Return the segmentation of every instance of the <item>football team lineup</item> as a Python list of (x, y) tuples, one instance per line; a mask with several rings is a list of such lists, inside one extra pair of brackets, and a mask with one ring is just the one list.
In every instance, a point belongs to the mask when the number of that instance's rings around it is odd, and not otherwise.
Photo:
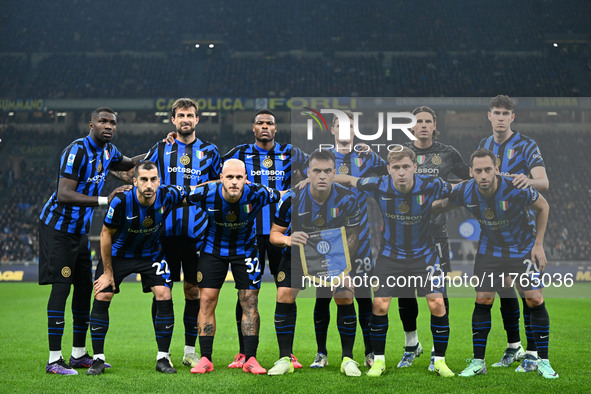
[[(294, 145), (275, 142), (276, 118), (271, 110), (260, 110), (251, 118), (254, 143), (239, 145), (221, 157), (216, 146), (198, 138), (199, 107), (193, 99), (181, 98), (173, 103), (170, 116), (176, 133), (157, 143), (147, 153), (130, 158), (122, 154), (111, 142), (117, 126), (117, 114), (109, 107), (98, 107), (92, 114), (89, 136), (74, 141), (61, 153), (58, 185), (40, 215), (40, 246), (39, 283), (52, 285), (47, 310), (49, 356), (45, 372), (61, 375), (78, 375), (77, 368), (86, 368), (86, 375), (102, 375), (109, 367), (105, 351), (110, 323), (109, 308), (124, 278), (139, 273), (143, 292), (153, 294), (152, 323), (157, 345), (156, 371), (166, 374), (178, 373), (171, 361), (170, 349), (175, 323), (172, 284), (183, 276), (184, 310), (181, 316), (186, 335), (182, 361), (194, 375), (214, 372), (213, 351), (216, 334), (216, 309), (229, 267), (238, 293), (235, 308), (238, 349), (230, 368), (239, 368), (250, 374), (285, 375), (303, 366), (293, 353), (297, 315), (296, 299), (306, 283), (315, 288), (314, 323), (317, 351), (311, 368), (327, 368), (327, 334), (331, 299), (335, 300), (341, 352), (340, 373), (352, 378), (364, 375), (353, 354), (358, 325), (363, 338), (365, 376), (380, 377), (386, 372), (385, 348), (390, 324), (388, 317), (392, 300), (396, 297), (406, 345), (396, 368), (408, 368), (424, 351), (417, 334), (418, 298), (426, 298), (432, 341), (428, 370), (444, 378), (467, 378), (488, 373), (484, 357), (491, 325), (491, 311), (497, 294), (508, 345), (495, 367), (507, 368), (517, 363), (516, 372), (532, 372), (548, 380), (560, 377), (549, 363), (550, 320), (543, 293), (545, 287), (573, 287), (573, 274), (547, 273), (544, 240), (550, 208), (542, 194), (549, 186), (544, 161), (534, 139), (511, 130), (516, 102), (502, 94), (491, 99), (488, 114), (493, 134), (481, 141), (466, 164), (456, 148), (437, 142), (437, 114), (427, 105), (413, 109), (407, 131), (412, 141), (388, 146), (386, 160), (378, 155), (380, 149), (358, 151), (354, 142), (359, 136), (356, 113), (337, 109), (330, 126), (334, 144), (307, 154)], [(450, 331), (448, 288), (470, 286), (475, 300), (471, 321), (473, 356), (460, 373), (453, 372), (446, 360)], [(451, 269), (445, 212), (463, 207), (480, 223), (481, 229), (472, 275), (448, 276)], [(271, 271), (276, 287), (274, 322), (279, 357), (271, 368), (264, 368), (257, 359), (260, 335), (259, 292), (264, 269)], [(92, 279), (88, 234), (95, 206), (109, 205), (100, 232), (100, 262)], [(65, 307), (72, 286), (73, 349), (68, 364), (63, 358), (61, 344), (65, 326)], [(383, 220), (380, 250), (372, 250), (368, 199), (375, 202)], [(108, 171), (125, 182), (106, 197), (101, 194)], [(404, 126), (391, 121), (402, 113), (393, 113), (389, 118), (388, 133)], [(93, 356), (86, 351), (86, 335), (90, 330)], [(522, 315), (527, 342), (521, 345), (520, 325)], [(426, 154), (435, 154), (437, 160), (424, 161)], [(308, 180), (292, 188), (302, 177)], [(364, 261), (352, 268), (351, 262)]]

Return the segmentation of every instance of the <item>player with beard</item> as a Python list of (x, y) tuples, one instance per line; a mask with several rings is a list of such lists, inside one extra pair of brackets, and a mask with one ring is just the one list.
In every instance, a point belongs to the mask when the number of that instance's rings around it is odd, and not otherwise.
[[(500, 95), (491, 99), (489, 106), (488, 118), (491, 124), (493, 134), (480, 142), (479, 148), (485, 148), (493, 152), (496, 156), (496, 164), (499, 168), (500, 174), (512, 177), (514, 186), (522, 189), (531, 186), (542, 192), (549, 190), (549, 182), (541, 153), (534, 139), (512, 130), (511, 125), (515, 118), (515, 102), (507, 96)], [(535, 341), (534, 331), (531, 327), (529, 306), (525, 299), (524, 295), (519, 293), (522, 300), (524, 323), (527, 341), (525, 353), (521, 344), (519, 330), (519, 305), (513, 289), (507, 288), (500, 293), (500, 307), (505, 329), (507, 334), (507, 347), (500, 361), (491, 366), (496, 367), (507, 367), (516, 361), (522, 360), (521, 364), (517, 367), (516, 372), (531, 372), (537, 369), (536, 361), (538, 357)], [(530, 211), (530, 216), (533, 222), (533, 211)]]
[[(292, 177), (302, 169), (307, 157), (302, 150), (290, 144), (283, 144), (275, 141), (275, 135), (277, 131), (277, 123), (275, 114), (267, 108), (259, 111), (254, 115), (252, 129), (255, 140), (253, 144), (245, 144), (237, 146), (223, 156), (223, 161), (230, 159), (238, 159), (246, 164), (247, 180), (282, 191), (287, 190), (291, 187)], [(282, 249), (272, 245), (269, 241), (270, 228), (277, 209), (277, 204), (270, 204), (261, 210), (256, 219), (256, 236), (258, 252), (258, 257), (264, 273), (265, 263), (268, 258), (271, 274), (277, 279), (278, 269), (282, 254)], [(245, 360), (243, 336), (241, 330), (243, 312), (238, 300), (236, 306), (236, 323), (239, 341), (239, 351), (233, 362), (229, 364), (229, 368), (241, 368)], [(291, 360), (296, 368), (302, 368), (294, 355)]]
[[(331, 132), (334, 136), (334, 145), (332, 149), (327, 149), (335, 155), (335, 166), (337, 174), (350, 175), (358, 177), (378, 176), (387, 174), (386, 162), (374, 152), (359, 152), (354, 148), (355, 138), (353, 123), (354, 115), (352, 111), (346, 109), (344, 112), (350, 120), (348, 133), (341, 133), (338, 116), (333, 117)], [(359, 243), (356, 254), (352, 260), (352, 276), (365, 277), (371, 276), (374, 265), (370, 240), (370, 230), (368, 212), (368, 195), (355, 188), (350, 188), (358, 200), (360, 213), (360, 228)], [(314, 308), (314, 321), (317, 346), (317, 351), (314, 361), (309, 367), (314, 368), (323, 368), (328, 364), (327, 347), (327, 338), (330, 321), (330, 305), (332, 298), (332, 294), (328, 288), (319, 286), (316, 290), (316, 300)], [(365, 348), (365, 356), (364, 365), (372, 367), (373, 361), (373, 354), (370, 337), (369, 324), (372, 312), (372, 295), (370, 286), (359, 286), (354, 289), (357, 303), (359, 324), (362, 330)]]
[(166, 259), (161, 250), (160, 240), (164, 219), (175, 206), (180, 203), (189, 193), (189, 188), (161, 185), (156, 165), (150, 161), (143, 161), (136, 166), (134, 176), (134, 188), (124, 193), (117, 194), (113, 199), (105, 217), (101, 235), (101, 258), (95, 274), (94, 291), (95, 298), (90, 318), (91, 334), (94, 353), (92, 366), (87, 370), (87, 375), (101, 375), (105, 369), (104, 344), (110, 321), (109, 314), (109, 307), (114, 294), (119, 292), (119, 287), (124, 278), (133, 273), (140, 274), (144, 292), (153, 292), (157, 305), (156, 322), (154, 326), (158, 348), (156, 370), (163, 373), (176, 373), (169, 360), (168, 352), (174, 326), (174, 315), (171, 291), (170, 273)]
[(200, 206), (206, 213), (209, 221), (199, 263), (197, 278), (201, 292), (201, 307), (198, 319), (199, 339), (202, 356), (198, 364), (191, 369), (191, 373), (207, 373), (213, 371), (212, 357), (214, 336), (216, 329), (215, 311), (218, 301), (220, 291), (231, 265), (236, 289), (244, 313), (241, 320), (246, 359), (242, 367), (243, 371), (255, 374), (266, 373), (265, 369), (261, 367), (256, 359), (256, 352), (258, 347), (260, 320), (258, 310), (258, 295), (261, 283), (262, 271), (258, 260), (253, 223), (259, 211), (265, 206), (279, 202), (282, 192), (254, 183), (246, 184), (246, 176), (244, 163), (236, 159), (230, 159), (224, 163), (220, 178), (221, 182), (207, 184), (196, 188), (187, 199), (187, 203)]
[[(106, 177), (111, 169), (126, 171), (132, 168), (143, 155), (131, 159), (122, 155), (111, 142), (117, 126), (117, 117), (113, 110), (107, 107), (100, 107), (93, 111), (88, 136), (75, 140), (62, 152), (57, 176), (56, 189), (45, 205), (40, 216), (39, 231), (39, 285), (51, 284), (52, 288), (47, 307), (49, 350), (49, 360), (46, 366), (46, 372), (63, 375), (78, 375), (74, 368), (89, 367), (93, 359), (84, 351), (89, 318), (92, 287), (92, 266), (88, 236), (95, 207), (108, 204), (116, 193), (130, 187), (117, 188), (109, 197), (100, 196)], [(61, 344), (65, 322), (64, 315), (66, 304), (72, 285), (74, 289), (72, 299), (73, 331), (73, 347), (69, 366), (62, 357)]]
[[(199, 121), (198, 103), (189, 98), (180, 98), (173, 103), (171, 121), (176, 127), (176, 132), (169, 135), (175, 137), (173, 145), (161, 140), (153, 146), (144, 159), (155, 162), (158, 168), (162, 185), (193, 186), (212, 180), (218, 179), (220, 174), (220, 156), (216, 146), (197, 137), (195, 129)], [(183, 364), (193, 367), (199, 362), (199, 355), (195, 353), (195, 346), (198, 334), (197, 329), (197, 318), (200, 307), (200, 295), (197, 280), (197, 267), (199, 260), (199, 253), (207, 225), (207, 215), (200, 207), (193, 205), (174, 209), (166, 218), (164, 236), (162, 243), (167, 259), (173, 281), (181, 281), (181, 267), (185, 279), (183, 285), (185, 300), (183, 319), (185, 331), (185, 342)], [(153, 299), (152, 314), (154, 320), (156, 313), (156, 300)]]
[[(502, 294), (502, 288), (513, 288), (513, 282), (524, 295), (530, 312), (531, 325), (539, 357), (536, 364), (539, 375), (547, 379), (555, 379), (559, 377), (550, 364), (548, 357), (550, 321), (543, 297), (542, 273), (547, 265), (543, 242), (549, 214), (549, 206), (546, 200), (531, 186), (524, 188), (517, 186), (514, 177), (501, 175), (496, 163), (497, 157), (488, 149), (479, 149), (472, 154), (470, 160), (470, 172), (474, 179), (462, 183), (452, 191), (449, 199), (435, 202), (432, 209), (449, 209), (459, 206), (465, 206), (478, 221), (481, 227), (481, 232), (474, 267), (474, 277), (483, 278), (476, 288), (476, 300), (472, 318), (473, 360), (458, 376), (469, 377), (486, 373), (485, 354), (488, 335), (491, 329), (491, 310), (496, 293)], [(535, 211), (535, 220), (531, 221), (530, 210)]]

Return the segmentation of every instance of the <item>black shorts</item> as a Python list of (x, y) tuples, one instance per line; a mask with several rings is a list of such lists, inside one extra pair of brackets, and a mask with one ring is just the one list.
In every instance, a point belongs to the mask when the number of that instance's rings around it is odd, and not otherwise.
[(450, 254), (450, 250), (449, 241), (447, 237), (443, 238), (436, 238), (434, 239), (437, 252), (439, 256), (441, 270), (446, 274), (451, 271)]
[(221, 257), (206, 253), (202, 253), (200, 257), (197, 275), (197, 280), (199, 288), (211, 288), (220, 289), (222, 286), (228, 273), (229, 265), (231, 267), (236, 289), (246, 289), (253, 290), (260, 289), (262, 276), (262, 271), (255, 251), (250, 257), (243, 256)]
[(73, 234), (57, 230), (39, 221), (39, 284), (43, 285), (55, 283), (65, 283), (77, 285), (88, 285), (92, 286), (92, 266), (89, 241), (87, 235)]
[(177, 282), (181, 280), (181, 266), (185, 283), (197, 284), (197, 268), (199, 260), (198, 240), (187, 237), (177, 236), (179, 237), (164, 237), (161, 239), (162, 245), (171, 274), (171, 280)]
[(417, 258), (400, 260), (391, 258), (381, 255), (377, 259), (373, 274), (372, 281), (374, 286), (374, 297), (385, 297), (414, 298), (416, 292), (416, 296), (421, 297), (431, 294), (443, 294), (444, 290), (442, 278), (442, 272), (439, 265), (439, 257), (437, 253), (433, 253)]
[(269, 235), (257, 235), (258, 258), (261, 265), (261, 272), (264, 273), (267, 258), (269, 262), (269, 268), (271, 273), (275, 278), (277, 275), (279, 270), (279, 266), (282, 258), (282, 254), (283, 249), (275, 246), (269, 242)]
[[(158, 286), (165, 286), (170, 288), (172, 284), (170, 277), (170, 271), (166, 260), (160, 257), (155, 259), (151, 257), (129, 258), (125, 258), (113, 256), (112, 261), (113, 274), (116, 287), (115, 292), (110, 285), (101, 292), (108, 292), (119, 293), (120, 289), (120, 285), (125, 277), (131, 274), (141, 274), (142, 288), (144, 293), (151, 292), (151, 287)], [(95, 274), (95, 281), (103, 274), (104, 270), (102, 259), (99, 260)]]
[(530, 257), (532, 253), (527, 253), (525, 257), (517, 258), (506, 258), (477, 254), (475, 259), (474, 274), (478, 279), (475, 288), (476, 292), (498, 292), (505, 288), (512, 288), (513, 279), (524, 291), (540, 289), (544, 287), (539, 279), (540, 272), (536, 264), (532, 263)]
[(276, 283), (277, 287), (281, 287), (299, 289), (305, 289), (305, 277), (300, 263), (292, 264), (291, 251), (288, 249), (283, 255), (279, 266), (279, 270), (276, 279)]

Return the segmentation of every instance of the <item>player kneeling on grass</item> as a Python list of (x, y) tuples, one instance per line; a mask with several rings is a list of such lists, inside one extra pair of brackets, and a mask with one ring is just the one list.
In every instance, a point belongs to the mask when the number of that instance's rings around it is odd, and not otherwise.
[[(474, 358), (458, 376), (469, 377), (486, 373), (485, 354), (488, 334), (491, 328), (491, 308), (494, 302), (495, 292), (501, 294), (506, 287), (512, 288), (514, 280), (522, 288), (530, 313), (531, 324), (539, 357), (537, 364), (538, 373), (546, 379), (555, 379), (559, 377), (548, 362), (548, 350), (550, 323), (543, 297), (540, 276), (547, 263), (543, 246), (543, 240), (549, 216), (549, 206), (546, 200), (532, 187), (520, 189), (514, 185), (512, 177), (499, 175), (496, 156), (488, 149), (479, 149), (470, 156), (470, 172), (473, 179), (461, 184), (452, 191), (449, 199), (434, 203), (434, 209), (449, 209), (459, 206), (465, 206), (477, 219), (481, 226), (481, 233), (474, 268), (474, 275), (485, 280), (476, 287), (476, 300), (472, 320)], [(535, 210), (535, 226), (530, 220), (530, 209)], [(521, 365), (515, 372), (528, 372)]]
[(126, 192), (117, 194), (112, 200), (106, 215), (101, 233), (101, 259), (96, 271), (94, 285), (94, 301), (90, 317), (91, 336), (94, 353), (93, 363), (87, 371), (87, 375), (98, 375), (103, 373), (105, 369), (104, 343), (109, 326), (109, 306), (114, 294), (119, 292), (119, 286), (125, 277), (133, 273), (141, 274), (143, 291), (153, 293), (157, 304), (156, 320), (154, 326), (158, 348), (156, 370), (165, 373), (176, 373), (169, 360), (168, 353), (174, 325), (174, 319), (170, 274), (166, 261), (160, 250), (160, 235), (165, 216), (188, 195), (189, 190), (181, 187), (161, 186), (157, 168), (152, 161), (144, 161), (136, 166), (133, 180), (134, 188)]

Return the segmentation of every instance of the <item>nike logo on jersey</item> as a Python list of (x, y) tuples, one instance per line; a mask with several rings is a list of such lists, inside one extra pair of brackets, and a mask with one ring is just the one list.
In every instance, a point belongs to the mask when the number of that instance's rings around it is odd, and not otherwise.
[(89, 164), (94, 162), (96, 159), (96, 158), (92, 160), (91, 160), (88, 162)]
[(164, 154), (169, 155), (173, 153), (177, 151), (175, 150), (173, 151), (167, 152)]
[(468, 204), (467, 207), (470, 208), (477, 207), (480, 205), (476, 204)]
[(127, 218), (126, 216), (127, 220), (131, 220), (137, 218), (138, 216), (131, 217), (127, 216)]
[(298, 216), (302, 216), (311, 213), (309, 212), (299, 213), (298, 211)]
[(385, 197), (381, 197), (381, 199), (386, 201), (393, 200), (393, 198)]
[(246, 159), (250, 159), (254, 157), (256, 155), (246, 155)]
[(209, 212), (214, 212), (219, 211), (219, 209), (215, 209), (207, 208)]

